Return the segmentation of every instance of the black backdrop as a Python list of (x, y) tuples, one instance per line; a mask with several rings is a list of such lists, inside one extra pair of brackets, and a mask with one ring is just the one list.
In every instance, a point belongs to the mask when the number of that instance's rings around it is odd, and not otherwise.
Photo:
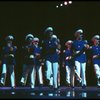
[[(61, 41), (62, 49), (64, 48), (64, 42), (68, 40), (69, 39), (74, 39), (73, 33), (77, 30), (75, 29), (81, 28), (84, 30), (85, 38), (90, 42), (91, 39), (94, 34), (99, 34), (100, 30), (100, 12), (99, 14), (100, 6), (100, 2), (92, 2), (94, 1), (88, 2), (90, 1), (86, 2), (87, 1), (82, 2), (76, 1), (78, 2), (73, 1), (73, 2), (71, 5), (58, 8), (56, 8), (56, 5), (61, 2), (54, 1), (56, 2), (51, 1), (45, 2), (47, 1), (33, 1), (27, 2), (29, 1), (19, 1), (21, 2), (16, 1), (12, 2), (8, 1), (3, 2), (2, 0), (0, 3), (0, 43), (1, 47), (3, 46), (5, 42), (4, 40), (7, 35), (10, 34), (14, 35), (15, 39), (15, 40), (14, 44), (18, 46), (17, 59), (17, 64), (15, 69), (16, 73), (16, 82), (19, 86), (20, 77), (21, 79), (22, 65), (22, 60), (20, 56), (20, 50), (19, 48), (23, 45), (25, 36), (28, 32), (32, 32), (34, 36), (36, 36), (40, 38), (41, 41), (43, 37), (43, 33), (44, 29), (48, 26), (52, 26), (54, 28), (55, 34), (59, 37)], [(87, 83), (89, 86), (94, 85), (96, 85), (96, 80), (94, 72), (93, 65), (91, 64), (87, 66), (87, 72), (86, 70), (87, 76)], [(63, 68), (61, 68), (61, 82), (63, 86), (65, 82), (64, 74), (65, 76), (65, 69)], [(1, 71), (1, 66), (0, 68), (0, 73)], [(9, 77), (8, 80), (9, 82)]]

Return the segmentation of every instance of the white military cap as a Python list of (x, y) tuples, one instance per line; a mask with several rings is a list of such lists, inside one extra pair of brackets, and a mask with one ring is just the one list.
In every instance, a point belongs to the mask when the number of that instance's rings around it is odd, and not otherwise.
[(31, 34), (27, 34), (29, 35), (26, 35), (25, 40), (27, 40), (30, 36), (30, 38), (34, 38), (35, 37)]
[(71, 40), (69, 40), (65, 43), (73, 43), (73, 41)]
[(39, 41), (39, 38), (38, 37), (34, 37), (33, 41)]
[(47, 27), (45, 31), (45, 32), (52, 31), (53, 31), (53, 28), (51, 27)]
[(12, 35), (8, 35), (6, 38), (6, 40), (14, 40), (14, 37)]
[(53, 38), (57, 39), (57, 36), (56, 35), (52, 35), (52, 39)]
[(83, 30), (82, 29), (78, 29), (75, 33), (83, 33)]
[(73, 42), (72, 40), (68, 40), (65, 44), (65, 45), (70, 44), (74, 43)]
[(92, 38), (96, 39), (100, 39), (100, 36), (98, 35), (96, 35)]

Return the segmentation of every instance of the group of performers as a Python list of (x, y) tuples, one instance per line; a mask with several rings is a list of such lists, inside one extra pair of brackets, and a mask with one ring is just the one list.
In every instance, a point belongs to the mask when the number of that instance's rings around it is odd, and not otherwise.
[[(54, 30), (53, 27), (47, 27), (44, 32), (44, 34), (45, 38), (41, 41), (42, 45), (42, 46), (39, 45), (40, 41), (38, 37), (34, 37), (34, 35), (29, 33), (25, 37), (25, 44), (24, 44), (21, 49), (22, 51), (21, 57), (22, 55), (22, 59), (18, 58), (20, 61), (21, 59), (23, 64), (22, 69), (22, 71), (20, 80), (21, 86), (26, 86), (27, 80), (29, 76), (30, 80), (30, 86), (33, 90), (35, 88), (37, 79), (36, 77), (38, 76), (39, 84), (41, 86), (45, 85), (44, 84), (43, 76), (45, 75), (48, 86), (51, 88), (57, 89), (60, 85), (60, 74), (64, 74), (62, 73), (60, 73), (60, 67), (65, 67), (66, 71), (66, 82), (67, 86), (71, 86), (73, 89), (75, 86), (75, 79), (81, 87), (84, 88), (87, 86), (86, 77), (86, 70), (87, 56), (86, 51), (90, 51), (91, 52), (91, 56), (94, 68), (95, 74), (97, 81), (97, 86), (100, 87), (100, 46), (99, 42), (100, 40), (100, 36), (98, 35), (97, 34), (92, 37), (91, 41), (93, 44), (91, 47), (88, 42), (88, 41), (83, 39), (84, 33), (82, 29), (77, 29), (73, 35), (75, 38), (75, 40), (67, 40), (65, 43), (65, 50), (61, 50), (61, 42), (59, 38), (54, 34)], [(19, 49), (13, 44), (14, 38), (14, 36), (10, 35), (8, 35), (5, 39), (6, 44), (3, 48), (2, 46), (1, 55), (1, 60), (0, 62), (2, 66), (2, 71), (0, 80), (0, 84), (1, 86), (5, 86), (7, 74), (8, 71), (10, 73), (11, 87), (14, 88), (16, 87), (15, 76), (15, 66), (17, 62), (16, 61), (16, 51)], [(42, 70), (42, 66), (46, 67), (45, 68), (45, 70)], [(60, 55), (62, 55), (62, 60), (60, 60)]]

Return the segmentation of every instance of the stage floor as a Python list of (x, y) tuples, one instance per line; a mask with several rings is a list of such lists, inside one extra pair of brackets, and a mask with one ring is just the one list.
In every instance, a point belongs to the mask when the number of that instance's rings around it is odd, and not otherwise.
[(0, 87), (0, 98), (16, 98), (20, 99), (25, 98), (29, 99), (28, 98), (43, 99), (80, 99), (84, 98), (82, 99), (87, 98), (91, 99), (93, 98), (100, 99), (100, 88), (94, 87), (87, 87), (84, 89), (81, 88), (83, 87), (76, 87), (73, 89), (70, 87), (65, 87), (63, 86), (59, 88), (60, 89), (55, 90), (48, 87), (36, 87), (33, 89), (32, 89), (29, 87), (16, 87), (15, 89), (11, 89), (11, 87)]

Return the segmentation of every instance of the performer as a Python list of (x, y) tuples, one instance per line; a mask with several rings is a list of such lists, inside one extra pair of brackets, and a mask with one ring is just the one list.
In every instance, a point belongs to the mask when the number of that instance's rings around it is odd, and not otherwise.
[(4, 87), (5, 85), (7, 73), (8, 69), (9, 70), (11, 82), (11, 87), (14, 88), (15, 88), (15, 75), (14, 68), (16, 64), (15, 56), (17, 48), (17, 47), (13, 45), (13, 43), (14, 37), (12, 35), (8, 35), (5, 40), (6, 40), (6, 46), (3, 47), (2, 52), (3, 61), (2, 64), (2, 73), (0, 82)]
[(22, 50), (23, 56), (22, 55), (23, 59), (23, 69), (21, 81), (21, 85), (24, 86), (26, 85), (28, 75), (30, 74), (31, 82), (31, 88), (34, 88), (35, 84), (35, 73), (34, 60), (34, 48), (35, 48), (33, 44), (32, 43), (34, 36), (32, 34), (28, 34), (28, 36), (27, 34), (25, 38), (26, 42), (26, 44), (27, 45), (23, 46)]
[(66, 50), (63, 50), (63, 67), (67, 66), (66, 67), (66, 84), (67, 86), (71, 86), (73, 89), (75, 85), (74, 82), (75, 75), (79, 80), (81, 83), (81, 79), (77, 72), (76, 73), (75, 67), (75, 63), (74, 62), (75, 58), (73, 56), (73, 51), (72, 47), (73, 41), (72, 40), (68, 40), (65, 44), (66, 48)]
[(47, 37), (44, 41), (45, 56), (46, 64), (46, 70), (47, 68), (46, 73), (46, 78), (48, 81), (48, 85), (49, 83), (50, 87), (53, 87), (53, 85), (56, 90), (58, 86), (57, 87), (57, 82), (58, 68), (58, 59), (59, 59), (56, 49), (57, 51), (57, 45), (58, 45), (57, 41), (54, 40), (57, 40), (52, 37), (53, 33), (54, 32), (52, 27), (48, 27), (45, 31), (45, 35), (47, 35)]
[(66, 50), (63, 50), (63, 67), (66, 67), (66, 85), (69, 86), (73, 87), (74, 89), (74, 73), (75, 75), (74, 71), (75, 69), (74, 60), (70, 57), (72, 57), (73, 50), (72, 52), (72, 46), (71, 48), (73, 41), (72, 40), (68, 40), (65, 44), (66, 48)]
[(99, 42), (100, 40), (100, 36), (99, 35), (95, 35), (95, 37), (94, 35), (92, 39), (93, 45), (94, 46), (90, 46), (90, 47), (92, 54), (92, 59), (94, 67), (95, 75), (96, 73), (97, 82), (97, 86), (100, 87), (100, 46)]
[(56, 49), (58, 56), (59, 61), (58, 59), (58, 66), (59, 64), (58, 69), (58, 86), (59, 88), (61, 84), (60, 80), (61, 82), (60, 75), (60, 63), (61, 65), (60, 61), (61, 51), (61, 47), (60, 40), (56, 35), (57, 43), (58, 41), (57, 51)]
[(51, 38), (54, 39), (54, 40), (57, 45), (56, 51), (58, 56), (57, 58), (58, 58), (57, 62), (56, 63), (58, 64), (58, 68), (57, 81), (57, 86), (60, 87), (60, 60), (61, 48), (60, 40), (57, 36), (53, 34)]
[[(39, 83), (40, 86), (43, 86), (43, 80), (42, 67), (41, 62), (42, 64), (42, 57), (40, 56), (42, 56), (41, 52), (42, 48), (40, 47), (39, 46), (39, 38), (36, 37), (33, 39), (33, 43), (35, 47), (34, 51), (35, 61), (35, 69), (38, 75)], [(35, 79), (36, 81), (36, 78)]]
[(49, 61), (50, 57), (49, 55), (50, 55), (48, 51), (49, 50), (50, 52), (49, 47), (50, 42), (51, 43), (50, 39), (51, 41), (51, 37), (53, 34), (53, 28), (51, 27), (47, 27), (44, 32), (44, 40), (42, 42), (43, 48), (42, 52), (44, 56), (43, 55), (43, 59), (45, 63), (45, 73), (46, 81), (48, 86), (52, 87), (52, 84), (50, 80), (51, 78), (50, 79), (51, 69), (51, 62)]
[(81, 29), (79, 29), (74, 33), (76, 40), (73, 41), (73, 46), (75, 57), (75, 63), (76, 71), (80, 77), (81, 74), (82, 81), (81, 86), (82, 84), (82, 88), (85, 88), (87, 84), (86, 83), (86, 60), (87, 62), (86, 58), (86, 54), (85, 50), (89, 48), (89, 47), (86, 41), (84, 40), (83, 39), (83, 30)]

